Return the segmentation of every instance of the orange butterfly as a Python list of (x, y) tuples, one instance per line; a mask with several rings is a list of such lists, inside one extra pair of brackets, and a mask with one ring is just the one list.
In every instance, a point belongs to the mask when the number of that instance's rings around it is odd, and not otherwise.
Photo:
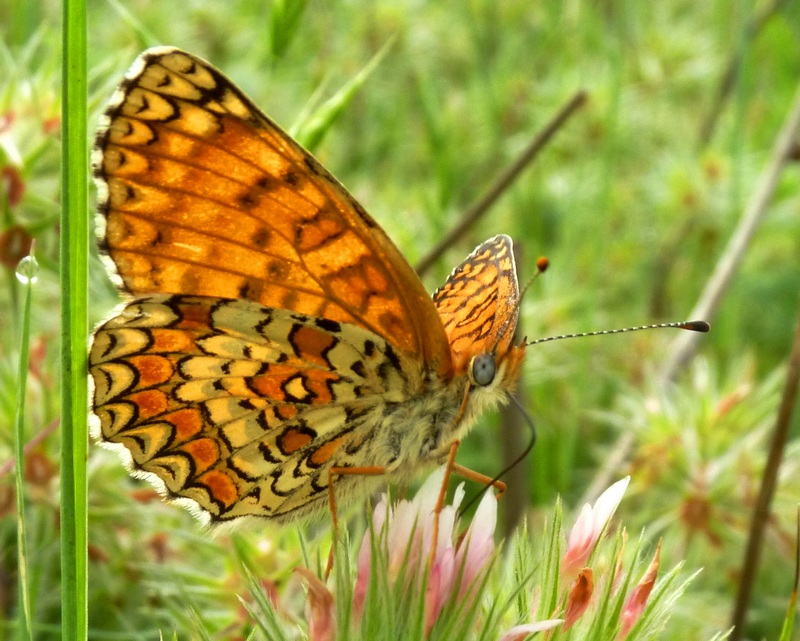
[[(169, 499), (189, 505), (215, 523), (252, 515), (282, 521), (325, 509), (332, 468), (372, 468), (398, 479), (442, 462), (481, 412), (507, 399), (518, 379), (525, 346), (512, 344), (518, 316), (518, 286), (510, 238), (498, 235), (477, 247), (430, 299), (419, 278), (385, 233), (344, 188), (309, 154), (258, 109), (235, 85), (207, 62), (174, 48), (153, 48), (139, 56), (110, 103), (100, 125), (92, 158), (99, 193), (98, 238), (117, 285), (134, 297), (96, 330), (88, 359), (93, 390), (93, 431), (107, 444), (118, 447), (136, 475), (151, 480)], [(347, 498), (373, 489), (376, 479), (347, 474), (336, 479), (336, 493)]]

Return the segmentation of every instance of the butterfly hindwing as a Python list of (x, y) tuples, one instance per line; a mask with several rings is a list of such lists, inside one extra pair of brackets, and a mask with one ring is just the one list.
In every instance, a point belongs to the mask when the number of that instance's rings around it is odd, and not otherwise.
[(349, 464), (359, 447), (369, 440), (364, 427), (381, 405), (406, 401), (420, 381), (409, 380), (409, 369), (391, 346), (376, 335), (361, 328), (280, 309), (269, 309), (248, 301), (177, 295), (141, 297), (127, 304), (119, 314), (97, 329), (90, 356), (97, 426), (104, 442), (125, 446), (135, 471), (158, 480), (172, 499), (191, 499), (215, 520), (226, 520), (242, 514), (276, 517), (292, 512), (327, 487), (327, 467)]

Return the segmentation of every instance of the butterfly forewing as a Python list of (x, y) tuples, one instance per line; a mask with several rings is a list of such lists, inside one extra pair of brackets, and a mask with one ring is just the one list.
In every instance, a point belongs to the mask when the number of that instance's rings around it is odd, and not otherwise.
[(482, 243), (453, 271), (443, 286), (434, 293), (433, 299), (450, 342), (456, 371), (463, 372), (473, 356), (485, 353), (493, 354), (501, 361), (511, 346), (518, 319), (518, 286), (511, 238), (505, 235), (498, 235)]
[(132, 68), (108, 110), (97, 140), (94, 162), (100, 189), (101, 246), (109, 255), (126, 290), (134, 294), (162, 292), (249, 299), (270, 307), (283, 308), (366, 327), (409, 353), (423, 354), (428, 365), (442, 376), (450, 374), (450, 349), (425, 289), (401, 254), (374, 221), (321, 165), (253, 105), (225, 76), (202, 60), (178, 50), (161, 48), (145, 52)]

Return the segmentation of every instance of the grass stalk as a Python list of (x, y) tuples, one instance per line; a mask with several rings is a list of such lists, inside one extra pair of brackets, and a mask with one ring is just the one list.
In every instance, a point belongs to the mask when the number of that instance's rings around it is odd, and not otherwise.
[[(775, 139), (769, 163), (762, 174), (725, 249), (689, 317), (711, 321), (715, 315), (758, 229), (765, 218), (778, 187), (784, 168), (792, 159), (792, 154), (800, 127), (800, 86), (798, 84), (792, 104), (782, 127)], [(665, 363), (661, 376), (665, 380), (673, 380), (695, 353), (699, 343), (698, 338), (688, 332), (676, 337), (670, 350), (670, 357)]]
[(19, 638), (25, 641), (32, 639), (32, 625), (29, 582), (24, 490), (24, 453), (27, 379), (29, 364), (30, 332), (31, 324), (31, 305), (33, 288), (36, 278), (36, 271), (33, 247), (25, 265), (21, 264), (18, 272), (25, 285), (25, 294), (21, 327), (20, 354), (17, 387), (18, 396), (16, 406), (15, 429), (15, 458), (17, 462), (15, 472), (15, 482), (17, 517), (18, 588), (18, 614)]
[(88, 253), (88, 218), (87, 214), (88, 190), (86, 31), (86, 0), (63, 0), (62, 51), (62, 137), (61, 190), (62, 196), (60, 250), (62, 342), (61, 347), (62, 370), (61, 519), (61, 605), (63, 638), (79, 641), (87, 638), (87, 516), (86, 493), (87, 417), (86, 339), (88, 326), (87, 303)]
[(796, 617), (798, 601), (798, 586), (800, 586), (800, 508), (798, 508), (796, 523), (795, 544), (795, 572), (793, 586), (779, 641), (790, 641)]
[(782, 8), (786, 4), (786, 0), (773, 0), (770, 4), (762, 8), (751, 16), (747, 22), (739, 42), (733, 51), (720, 78), (712, 103), (700, 127), (698, 138), (698, 148), (703, 149), (711, 142), (723, 111), (741, 71), (742, 63), (746, 50), (756, 39), (763, 29), (769, 22)]

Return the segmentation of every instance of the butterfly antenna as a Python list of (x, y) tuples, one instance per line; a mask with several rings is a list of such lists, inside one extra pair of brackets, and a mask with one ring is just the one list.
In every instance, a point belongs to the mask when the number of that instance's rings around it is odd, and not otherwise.
[[(526, 346), (562, 339), (623, 333), (652, 329), (675, 328), (704, 333), (710, 331), (710, 325), (705, 321), (684, 321), (606, 330), (559, 335), (525, 342)], [(511, 400), (518, 409), (530, 429), (531, 439), (521, 454), (497, 475), (458, 512), (460, 517), (507, 473), (524, 460), (527, 455), (532, 451), (536, 441), (536, 429), (533, 419), (515, 397), (511, 396)], [(537, 271), (524, 287), (520, 296), (520, 299), (534, 279), (546, 270), (549, 264), (548, 260), (543, 257), (537, 260)]]
[(459, 512), (459, 517), (463, 517), (464, 513), (483, 496), (486, 491), (493, 487), (495, 483), (525, 459), (532, 450), (536, 442), (536, 430), (534, 422), (532, 418), (514, 395), (510, 396), (511, 402), (518, 408), (523, 418), (530, 429), (531, 435), (530, 441), (520, 455), (487, 483)]
[[(652, 329), (675, 328), (704, 333), (710, 331), (710, 325), (705, 321), (684, 321), (606, 330), (559, 335), (525, 342), (526, 346), (562, 339), (623, 333)], [(507, 473), (524, 460), (527, 455), (532, 451), (536, 441), (536, 429), (533, 419), (515, 397), (511, 395), (510, 399), (519, 410), (523, 418), (530, 428), (531, 438), (528, 444), (519, 456), (485, 485), (483, 489), (470, 500), (459, 512), (460, 517)], [(522, 295), (534, 279), (547, 269), (548, 263), (547, 258), (539, 258), (537, 262), (537, 272), (528, 282), (522, 290)]]
[(549, 258), (542, 256), (537, 259), (536, 264), (536, 272), (528, 280), (523, 287), (519, 296), (519, 300), (522, 300), (529, 287), (538, 277), (548, 269), (549, 265)]
[(557, 340), (582, 337), (625, 333), (643, 330), (671, 328), (675, 328), (704, 333), (710, 331), (710, 325), (705, 321), (694, 320), (696, 321), (690, 321), (663, 323), (624, 328), (558, 335), (524, 342), (526, 346)]

